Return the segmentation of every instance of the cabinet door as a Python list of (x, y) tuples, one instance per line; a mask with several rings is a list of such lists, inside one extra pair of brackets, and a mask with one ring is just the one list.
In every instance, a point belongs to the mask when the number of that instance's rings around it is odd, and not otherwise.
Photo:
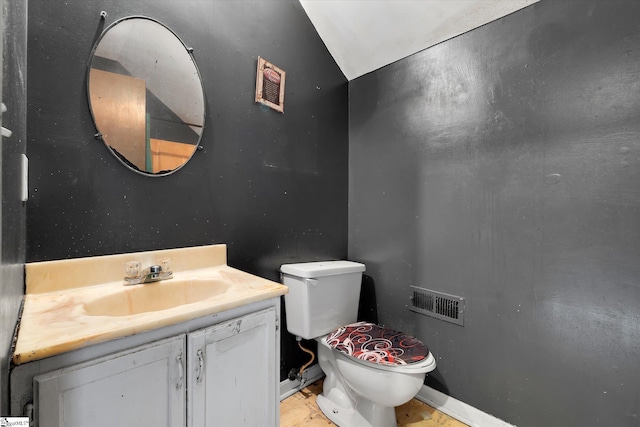
[(124, 426), (173, 427), (185, 425), (185, 390), (183, 372), (184, 366), (185, 336), (181, 336), (163, 340), (75, 366), (65, 368), (34, 377), (34, 401), (36, 409), (35, 420), (38, 427), (101, 427)]
[(192, 427), (238, 427), (242, 426), (261, 427), (276, 426), (278, 415), (277, 407), (278, 403), (276, 377), (276, 316), (274, 307), (191, 333), (188, 338), (189, 367), (188, 378), (188, 425)]

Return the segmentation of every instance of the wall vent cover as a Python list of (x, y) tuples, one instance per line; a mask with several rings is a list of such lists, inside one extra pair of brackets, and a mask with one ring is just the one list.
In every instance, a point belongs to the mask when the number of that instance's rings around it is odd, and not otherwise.
[(418, 287), (411, 286), (412, 292), (411, 301), (413, 301), (409, 310), (422, 314), (463, 326), (464, 320), (465, 299), (464, 298)]

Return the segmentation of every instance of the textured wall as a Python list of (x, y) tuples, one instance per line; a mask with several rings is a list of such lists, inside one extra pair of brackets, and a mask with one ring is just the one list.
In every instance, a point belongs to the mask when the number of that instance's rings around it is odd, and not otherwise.
[[(380, 322), (414, 334), (426, 342), (437, 358), (438, 368), (426, 383), (517, 426), (637, 426), (640, 422), (640, 178), (640, 3), (628, 1), (544, 1), (350, 82), (350, 161), (349, 258), (365, 263), (376, 298)], [(464, 328), (409, 312), (410, 284), (467, 297)]]
[(8, 110), (2, 116), (2, 125), (12, 131), (12, 137), (2, 139), (1, 156), (2, 207), (1, 211), (2, 225), (1, 237), (0, 288), (0, 415), (8, 415), (8, 372), (10, 349), (24, 289), (24, 271), (23, 266), (26, 250), (25, 228), (26, 218), (26, 206), (20, 199), (21, 154), (26, 150), (26, 113), (27, 109), (26, 94), (26, 47), (27, 31), (26, 0), (3, 0), (0, 5), (3, 9), (4, 21), (2, 99)]
[[(277, 281), (281, 263), (345, 257), (347, 248), (348, 85), (297, 1), (191, 1), (119, 0), (110, 2), (73, 0), (62, 3), (45, 0), (29, 1), (29, 146), (31, 190), (27, 220), (28, 262), (217, 243), (227, 243), (230, 265)], [(204, 84), (207, 100), (206, 125), (201, 143), (203, 147), (185, 167), (169, 177), (147, 178), (125, 169), (94, 136), (95, 131), (86, 100), (85, 73), (93, 42), (105, 26), (99, 18), (102, 9), (108, 13), (106, 25), (127, 15), (145, 15), (162, 21), (192, 47)], [(254, 103), (256, 63), (260, 55), (287, 72), (284, 115)], [(283, 336), (283, 373), (302, 364), (305, 356), (285, 332)]]

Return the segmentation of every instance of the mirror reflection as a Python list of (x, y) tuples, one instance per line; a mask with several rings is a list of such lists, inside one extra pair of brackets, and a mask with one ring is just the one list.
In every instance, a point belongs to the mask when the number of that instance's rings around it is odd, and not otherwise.
[(167, 175), (182, 167), (192, 156), (198, 147), (203, 130), (205, 109), (204, 94), (199, 73), (190, 51), (175, 33), (159, 22), (145, 17), (130, 17), (119, 20), (105, 30), (94, 48), (90, 62), (88, 77), (88, 94), (90, 107), (98, 135), (121, 162), (136, 172), (152, 176)]

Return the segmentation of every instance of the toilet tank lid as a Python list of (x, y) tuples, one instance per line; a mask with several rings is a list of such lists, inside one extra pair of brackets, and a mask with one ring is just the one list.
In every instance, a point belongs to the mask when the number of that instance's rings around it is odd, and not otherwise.
[(289, 264), (282, 265), (280, 271), (285, 274), (303, 278), (314, 278), (340, 274), (361, 272), (365, 271), (365, 265), (360, 263), (349, 261), (322, 261), (318, 262), (313, 262)]

